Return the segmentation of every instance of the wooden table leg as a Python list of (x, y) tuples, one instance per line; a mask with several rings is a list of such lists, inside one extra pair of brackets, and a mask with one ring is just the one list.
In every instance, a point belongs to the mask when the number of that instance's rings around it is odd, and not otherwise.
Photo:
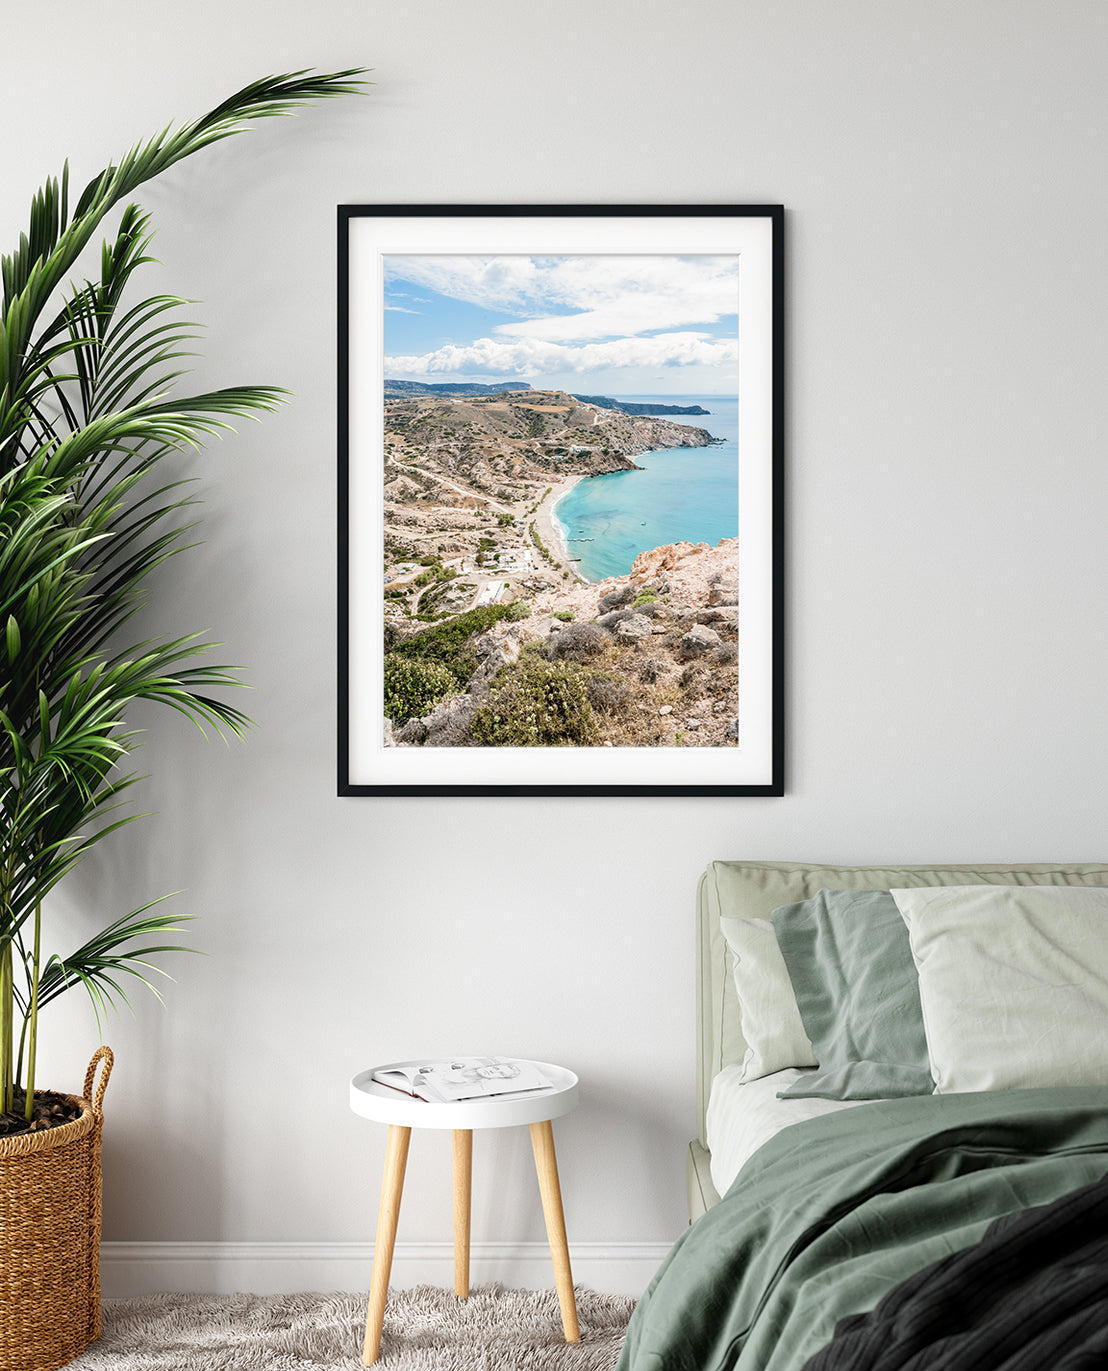
[(456, 1129), (453, 1133), (454, 1229), (455, 1293), (460, 1298), (467, 1298), (469, 1294), (470, 1254), (470, 1229), (472, 1170), (472, 1130)]
[(580, 1337), (552, 1129), (551, 1122), (547, 1120), (530, 1124), (530, 1130), (557, 1290), (566, 1342), (578, 1342)]
[(367, 1367), (375, 1363), (379, 1355), (385, 1308), (411, 1131), (410, 1127), (390, 1124), (375, 1245), (371, 1287), (362, 1360)]

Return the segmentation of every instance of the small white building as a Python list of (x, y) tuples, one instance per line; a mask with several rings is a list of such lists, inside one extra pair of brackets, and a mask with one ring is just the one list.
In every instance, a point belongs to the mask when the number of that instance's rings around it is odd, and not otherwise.
[(497, 603), (507, 587), (507, 581), (489, 581), (483, 588), (477, 601), (477, 607), (483, 607)]

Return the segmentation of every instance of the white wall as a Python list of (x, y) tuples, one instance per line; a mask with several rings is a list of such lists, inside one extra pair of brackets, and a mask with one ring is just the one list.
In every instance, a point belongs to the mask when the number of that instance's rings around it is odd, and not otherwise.
[[(164, 1012), (149, 996), (106, 1032), (119, 1057), (107, 1101), (105, 1236), (118, 1244), (357, 1244), (371, 1239), (385, 1137), (347, 1112), (346, 1078), (368, 1062), (429, 1051), (498, 1049), (570, 1063), (584, 1081), (580, 1109), (557, 1126), (568, 1233), (581, 1252), (655, 1254), (684, 1227), (684, 1142), (694, 1134), (692, 911), (696, 875), (712, 857), (844, 861), (1088, 860), (1105, 857), (1106, 613), (1108, 179), (1104, 175), (1108, 10), (1096, 0), (738, 0), (638, 1), (193, 0), (156, 13), (139, 0), (59, 1), (5, 20), (0, 69), (9, 114), (0, 191), (0, 243), (13, 242), (33, 189), (69, 155), (78, 183), (131, 143), (268, 71), (372, 65), (375, 87), (215, 147), (142, 193), (160, 230), (148, 285), (195, 297), (206, 332), (196, 383), (274, 382), (297, 392), (287, 410), (196, 457), (207, 542), (160, 588), (157, 627), (213, 630), (249, 669), (256, 731), (246, 744), (204, 743), (183, 721), (149, 715), (141, 806), (158, 812), (89, 862), (58, 913), (64, 938), (172, 889), (206, 957), (177, 958)], [(334, 205), (372, 201), (784, 202), (788, 217), (788, 796), (775, 800), (338, 800), (334, 793)], [(480, 1139), (475, 1174), (474, 1241), (533, 1244), (544, 1236), (525, 1131)], [(415, 1245), (450, 1241), (448, 1144), (430, 1133), (414, 1138), (400, 1238)], [(98, 1037), (88, 1010), (72, 997), (47, 1023), (46, 1076), (73, 1088)]]

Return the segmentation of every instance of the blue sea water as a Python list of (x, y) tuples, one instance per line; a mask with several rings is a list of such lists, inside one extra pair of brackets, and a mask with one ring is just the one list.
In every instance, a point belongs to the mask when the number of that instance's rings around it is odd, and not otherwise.
[(704, 416), (660, 416), (703, 428), (723, 442), (708, 448), (669, 449), (641, 454), (632, 459), (644, 470), (623, 471), (580, 480), (557, 504), (553, 516), (562, 529), (570, 557), (581, 558), (577, 569), (589, 582), (628, 574), (636, 557), (643, 551), (677, 541), (717, 543), (738, 533), (738, 419), (736, 397), (627, 395), (612, 397), (628, 401), (687, 405), (698, 404), (711, 412)]

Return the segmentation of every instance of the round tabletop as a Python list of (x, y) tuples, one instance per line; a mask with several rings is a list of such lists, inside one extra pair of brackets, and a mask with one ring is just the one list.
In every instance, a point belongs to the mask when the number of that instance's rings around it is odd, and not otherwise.
[(422, 1127), (461, 1130), (515, 1126), (551, 1120), (569, 1113), (577, 1103), (578, 1078), (573, 1072), (563, 1067), (543, 1062), (529, 1061), (550, 1083), (553, 1088), (539, 1093), (493, 1096), (454, 1102), (428, 1102), (372, 1080), (374, 1072), (394, 1067), (420, 1066), (421, 1060), (383, 1064), (360, 1072), (350, 1080), (350, 1107), (356, 1114), (376, 1121), (406, 1127)]

